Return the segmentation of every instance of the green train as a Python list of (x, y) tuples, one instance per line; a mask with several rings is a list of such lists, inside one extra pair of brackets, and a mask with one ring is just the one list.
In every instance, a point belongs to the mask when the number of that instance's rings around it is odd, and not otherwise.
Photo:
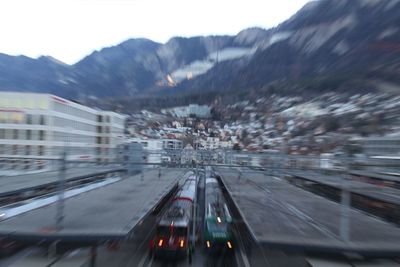
[(204, 232), (205, 249), (210, 252), (233, 251), (234, 242), (233, 244), (232, 223), (232, 218), (229, 211), (224, 197), (222, 191), (216, 178), (206, 178), (205, 193), (205, 209)]

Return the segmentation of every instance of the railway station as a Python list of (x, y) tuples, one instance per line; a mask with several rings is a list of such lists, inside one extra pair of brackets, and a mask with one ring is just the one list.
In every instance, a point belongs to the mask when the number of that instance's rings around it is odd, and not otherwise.
[(370, 256), (397, 255), (400, 251), (400, 229), (394, 225), (354, 209), (344, 207), (337, 203), (294, 186), (277, 177), (269, 177), (261, 173), (253, 172), (247, 176), (245, 171), (240, 175), (237, 170), (231, 169), (219, 168), (218, 171), (227, 190), (253, 237), (261, 246), (278, 248), (299, 251), (335, 253), (357, 253)]
[(90, 243), (96, 243), (127, 238), (132, 229), (172, 190), (176, 187), (179, 180), (185, 173), (181, 170), (168, 170), (158, 179), (152, 179), (157, 176), (157, 171), (147, 171), (143, 176), (130, 177), (95, 190), (65, 200), (65, 206), (61, 230), (55, 227), (56, 213), (56, 204), (49, 205), (0, 222), (0, 236), (16, 240), (24, 240), (24, 242), (62, 241)]
[[(0, 197), (5, 197), (37, 189), (51, 185), (53, 185), (58, 182), (59, 176), (59, 171), (50, 171), (44, 172), (30, 174), (26, 174), (13, 176), (7, 176), (1, 177), (0, 182)], [(66, 182), (104, 175), (120, 173), (125, 171), (125, 169), (121, 167), (108, 167), (97, 166), (95, 167), (71, 168), (66, 171), (65, 178)]]
[(339, 189), (346, 189), (357, 194), (367, 197), (379, 200), (396, 205), (400, 205), (400, 199), (399, 190), (391, 187), (385, 186), (379, 186), (375, 184), (368, 183), (355, 180), (345, 176), (344, 174), (330, 175), (312, 172), (308, 171), (292, 170), (286, 173), (297, 178), (306, 180), (329, 186)]
[(400, 186), (400, 175), (399, 171), (390, 172), (384, 171), (375, 171), (355, 170), (351, 170), (349, 174), (360, 177), (367, 177), (370, 179), (372, 179), (380, 181), (389, 181), (395, 183), (399, 188)]

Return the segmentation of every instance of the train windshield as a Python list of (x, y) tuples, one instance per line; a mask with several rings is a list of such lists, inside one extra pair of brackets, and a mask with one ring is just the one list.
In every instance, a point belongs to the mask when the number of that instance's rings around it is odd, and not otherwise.
[(209, 230), (210, 231), (226, 231), (227, 229), (227, 224), (225, 223), (218, 223), (210, 221), (207, 222), (207, 227)]
[(164, 236), (167, 237), (171, 235), (172, 233), (176, 236), (186, 236), (187, 232), (187, 228), (183, 227), (179, 227), (163, 226), (159, 226), (157, 230), (157, 234), (160, 236)]
[(187, 228), (183, 227), (174, 227), (174, 232), (176, 236), (186, 236), (187, 232)]
[(164, 226), (159, 226), (157, 230), (157, 235), (162, 236), (169, 236), (170, 234), (170, 227)]

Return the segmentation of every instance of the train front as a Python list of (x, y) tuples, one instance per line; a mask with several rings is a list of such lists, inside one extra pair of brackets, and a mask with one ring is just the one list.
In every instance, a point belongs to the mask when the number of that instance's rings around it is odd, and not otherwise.
[(153, 250), (156, 257), (176, 258), (185, 257), (188, 253), (189, 247), (189, 243), (188, 234), (189, 228), (187, 223), (183, 221), (170, 221), (172, 222), (161, 221), (157, 228), (156, 237), (153, 244)]
[(233, 251), (233, 238), (231, 232), (231, 222), (225, 221), (221, 217), (215, 216), (217, 217), (210, 217), (206, 219), (205, 224), (205, 230), (204, 234), (206, 250), (210, 253), (230, 252)]
[(156, 257), (163, 257), (174, 258), (184, 256), (189, 256), (189, 261), (191, 258), (191, 246), (189, 237), (192, 232), (193, 226), (193, 207), (196, 194), (197, 184), (197, 178), (191, 175), (184, 183), (181, 188), (172, 201), (171, 205), (163, 215), (157, 226), (157, 230), (156, 235), (151, 244), (151, 249)]
[(232, 219), (224, 197), (217, 179), (211, 177), (206, 179), (205, 196), (205, 212), (204, 231), (205, 247), (208, 252), (212, 253), (229, 252), (233, 251)]

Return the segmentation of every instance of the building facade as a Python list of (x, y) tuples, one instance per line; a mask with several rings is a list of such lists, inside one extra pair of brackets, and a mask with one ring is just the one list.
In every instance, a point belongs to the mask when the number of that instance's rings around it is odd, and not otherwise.
[(183, 148), (183, 142), (181, 140), (175, 139), (162, 139), (162, 145), (163, 149), (168, 150), (182, 150)]
[(352, 141), (360, 145), (362, 149), (362, 153), (366, 154), (368, 156), (396, 156), (400, 157), (400, 134), (396, 134), (398, 135), (393, 135), (377, 137), (353, 138)]
[(115, 149), (117, 145), (123, 141), (125, 121), (125, 116), (113, 112), (98, 110), (49, 94), (6, 92), (0, 92), (0, 156), (3, 160), (1, 164), (6, 164), (12, 169), (40, 169), (52, 167), (51, 159), (56, 159), (66, 152), (68, 160), (107, 162), (112, 161), (116, 157)]
[(211, 113), (211, 109), (210, 107), (206, 105), (191, 104), (187, 106), (186, 106), (170, 108), (171, 109), (164, 109), (160, 111), (165, 114), (170, 114), (175, 117), (181, 118), (193, 116), (200, 118), (206, 118), (210, 117)]
[(157, 164), (162, 162), (163, 150), (163, 145), (162, 140), (158, 139), (146, 139), (136, 138), (132, 138), (128, 140), (127, 139), (127, 143), (137, 143), (141, 145), (144, 151), (147, 164), (148, 163), (155, 163)]

